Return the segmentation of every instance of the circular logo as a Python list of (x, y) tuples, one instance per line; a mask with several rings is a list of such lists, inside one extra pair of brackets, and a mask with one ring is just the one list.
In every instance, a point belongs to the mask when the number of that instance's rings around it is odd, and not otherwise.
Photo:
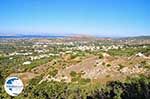
[(21, 80), (17, 77), (8, 77), (5, 82), (4, 87), (5, 90), (9, 95), (13, 96), (17, 96), (22, 92), (23, 88), (23, 84)]

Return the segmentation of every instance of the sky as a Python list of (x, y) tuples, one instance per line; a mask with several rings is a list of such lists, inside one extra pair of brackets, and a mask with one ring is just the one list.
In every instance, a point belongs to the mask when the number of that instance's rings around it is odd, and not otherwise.
[(59, 35), (80, 34), (84, 34), (100, 36), (129, 36), (146, 35), (150, 35), (150, 0), (0, 0), (0, 33), (17, 33), (28, 34)]

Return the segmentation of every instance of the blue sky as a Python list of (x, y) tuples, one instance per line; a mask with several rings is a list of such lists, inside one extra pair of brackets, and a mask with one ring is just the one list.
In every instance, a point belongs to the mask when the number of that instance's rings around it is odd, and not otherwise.
[(67, 34), (86, 34), (104, 36), (127, 36), (146, 35), (150, 35), (150, 0), (0, 0), (0, 33), (10, 33), (39, 34), (44, 33), (49, 35), (56, 34), (62, 35)]

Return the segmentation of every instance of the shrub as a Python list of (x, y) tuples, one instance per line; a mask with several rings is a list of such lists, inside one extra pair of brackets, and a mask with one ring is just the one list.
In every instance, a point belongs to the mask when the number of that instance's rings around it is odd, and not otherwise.
[(110, 64), (105, 65), (108, 67), (109, 67), (112, 65)]
[(74, 71), (71, 71), (70, 74), (71, 77), (74, 77), (78, 74)]

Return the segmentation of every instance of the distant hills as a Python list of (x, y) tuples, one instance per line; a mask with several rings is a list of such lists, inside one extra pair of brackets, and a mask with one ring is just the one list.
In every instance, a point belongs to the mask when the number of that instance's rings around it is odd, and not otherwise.
[(7, 33), (0, 33), (0, 38), (62, 38), (66, 36), (57, 35), (59, 36), (55, 35), (41, 35), (31, 34), (25, 35), (27, 34), (21, 34)]
[(71, 40), (71, 38), (74, 39), (87, 39), (91, 38), (89, 39), (101, 38), (105, 38), (120, 39), (150, 39), (150, 36), (141, 36), (127, 37), (122, 37), (118, 38), (120, 37), (114, 37), (116, 38), (112, 37), (96, 37), (89, 35), (46, 35), (42, 34), (38, 35), (39, 34), (35, 34), (31, 35), (33, 34), (29, 35), (31, 34), (25, 35), (27, 34), (22, 34), (8, 33), (0, 33), (0, 38), (62, 38), (67, 37), (68, 39), (68, 36)]
[(140, 40), (145, 39), (150, 39), (150, 36), (135, 36), (133, 37), (128, 37), (118, 38), (121, 39), (140, 39), (138, 40), (142, 39)]
[[(0, 36), (17, 36), (17, 34), (13, 33), (0, 33)], [(19, 35), (19, 34), (18, 33), (18, 35)]]

